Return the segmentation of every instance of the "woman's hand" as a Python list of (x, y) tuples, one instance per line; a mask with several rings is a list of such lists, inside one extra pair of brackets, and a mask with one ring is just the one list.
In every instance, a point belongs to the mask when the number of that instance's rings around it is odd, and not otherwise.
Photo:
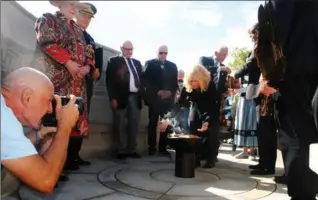
[(161, 132), (165, 132), (167, 130), (169, 123), (169, 121), (167, 120), (162, 120), (160, 123), (159, 127), (160, 131)]
[(201, 128), (199, 129), (197, 129), (197, 131), (202, 132), (204, 132), (208, 130), (209, 123), (208, 122), (204, 122), (206, 123), (203, 123)]
[(277, 90), (273, 88), (268, 86), (268, 81), (263, 79), (262, 81), (261, 79), (260, 86), (260, 93), (261, 93), (266, 96), (269, 96), (275, 93), (276, 91)]
[(66, 62), (65, 66), (66, 66), (68, 70), (71, 74), (73, 77), (74, 78), (77, 76), (80, 71), (80, 67), (81, 65), (71, 60), (70, 60)]
[(46, 127), (42, 125), (41, 126), (41, 127), (39, 131), (38, 130), (39, 138), (43, 139), (47, 134), (51, 133), (55, 133), (57, 131), (57, 127)]
[(96, 68), (93, 73), (93, 79), (96, 81), (100, 76), (100, 74), (99, 69)]

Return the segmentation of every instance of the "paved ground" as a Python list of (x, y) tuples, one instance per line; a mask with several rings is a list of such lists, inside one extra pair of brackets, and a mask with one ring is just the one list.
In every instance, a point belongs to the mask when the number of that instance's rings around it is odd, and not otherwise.
[[(270, 176), (264, 177), (256, 177), (250, 176), (247, 169), (249, 164), (255, 164), (255, 162), (248, 160), (237, 160), (232, 157), (237, 153), (231, 151), (231, 147), (224, 145), (220, 148), (219, 161), (214, 169), (207, 170), (199, 168), (196, 172), (196, 177), (192, 179), (182, 179), (174, 177), (173, 151), (172, 158), (155, 156), (153, 157), (145, 156), (141, 159), (130, 159), (123, 161), (113, 160), (106, 157), (105, 142), (111, 138), (106, 134), (101, 127), (93, 126), (94, 132), (89, 139), (84, 142), (82, 157), (91, 159), (92, 165), (88, 167), (83, 167), (78, 171), (68, 173), (70, 181), (65, 183), (60, 183), (58, 188), (50, 195), (46, 195), (40, 194), (26, 187), (22, 187), (19, 192), (22, 200), (147, 200), (151, 199), (158, 200), (252, 200), (256, 199), (269, 200), (285, 200), (289, 199), (286, 193), (286, 187), (282, 185), (276, 185)], [(281, 157), (279, 152), (276, 172), (279, 175), (283, 173)], [(314, 167), (318, 172), (318, 161)]]
[[(157, 156), (153, 157), (145, 157), (141, 159), (132, 159), (121, 162), (114, 160), (102, 160), (100, 159), (92, 160), (92, 166), (84, 167), (78, 171), (69, 173), (70, 181), (65, 183), (61, 183), (52, 195), (42, 195), (25, 187), (21, 188), (20, 193), (23, 200), (43, 200), (82, 200), (86, 199), (99, 200), (145, 200), (149, 199), (172, 200), (206, 200), (210, 199), (221, 200), (233, 199), (231, 200), (265, 199), (263, 200), (278, 199), (283, 200), (288, 198), (286, 194), (284, 186), (274, 184), (271, 177), (250, 177), (247, 170), (247, 165), (253, 163), (252, 161), (237, 161), (232, 158), (232, 153), (229, 147), (221, 147), (220, 160), (216, 168), (210, 170), (200, 169), (196, 170), (196, 177), (192, 179), (183, 179), (174, 177), (174, 164), (170, 158)], [(281, 168), (278, 168), (278, 173), (281, 173)]]

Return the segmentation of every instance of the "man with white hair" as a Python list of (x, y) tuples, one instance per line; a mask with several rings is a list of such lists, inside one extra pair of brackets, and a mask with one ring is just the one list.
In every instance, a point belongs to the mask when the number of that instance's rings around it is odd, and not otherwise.
[[(54, 90), (52, 82), (43, 73), (31, 68), (21, 68), (9, 74), (5, 79), (1, 87), (1, 165), (28, 186), (45, 193), (51, 193), (58, 179), (66, 158), (67, 148), (71, 131), (78, 119), (78, 109), (75, 103), (76, 98), (71, 95), (70, 101), (67, 105), (62, 107), (60, 96), (54, 96)], [(56, 102), (55, 112), (58, 125), (54, 139), (51, 140), (51, 146), (44, 145), (40, 150), (41, 154), (40, 156), (32, 143), (32, 139), (37, 144), (43, 135), (37, 131), (33, 131), (33, 137), (27, 138), (24, 134), (22, 125), (37, 129), (41, 128), (41, 122), (44, 115), (53, 111), (52, 104), (54, 98)]]
[[(117, 159), (124, 159), (127, 157), (138, 158), (142, 157), (137, 152), (137, 136), (139, 131), (140, 111), (143, 105), (142, 95), (143, 91), (143, 87), (141, 87), (142, 77), (142, 67), (139, 60), (132, 58), (133, 52), (133, 44), (129, 41), (125, 41), (121, 46), (122, 55), (111, 57), (109, 59), (106, 71), (106, 84), (113, 113), (114, 136), (116, 137)], [(126, 135), (126, 130), (128, 131), (127, 142), (123, 141)], [(127, 117), (128, 128), (125, 129), (126, 124), (125, 123)]]
[[(222, 97), (223, 93), (227, 92), (226, 83), (227, 75), (231, 73), (231, 69), (223, 64), (224, 61), (228, 55), (228, 47), (224, 46), (220, 46), (214, 53), (214, 57), (212, 56), (208, 57), (204, 56), (200, 57), (199, 62), (202, 65), (211, 73), (212, 79), (217, 89), (218, 95), (218, 102), (217, 104), (220, 109), (221, 107)], [(217, 130), (214, 134), (220, 135), (219, 134), (220, 126), (213, 130)], [(215, 159), (217, 162), (217, 157)]]

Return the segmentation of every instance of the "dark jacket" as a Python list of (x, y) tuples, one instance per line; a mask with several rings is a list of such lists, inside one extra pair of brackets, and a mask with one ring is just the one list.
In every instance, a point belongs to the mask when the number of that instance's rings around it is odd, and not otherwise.
[[(143, 85), (145, 92), (145, 101), (147, 105), (153, 107), (156, 112), (163, 111), (161, 110), (169, 109), (174, 103), (175, 94), (178, 88), (178, 82), (177, 78), (178, 74), (178, 70), (176, 64), (172, 62), (167, 61), (163, 64), (157, 59), (153, 59), (145, 62), (145, 70), (143, 74)], [(160, 99), (157, 94), (159, 90), (167, 90), (171, 92), (172, 96), (167, 99)], [(164, 69), (160, 66), (164, 64)]]
[[(128, 67), (123, 56), (116, 56), (109, 58), (109, 59), (106, 71), (106, 84), (108, 92), (109, 99), (110, 101), (114, 99), (116, 99), (118, 103), (118, 109), (122, 109), (126, 108), (128, 100), (129, 95), (131, 94), (130, 91), (129, 87), (130, 81), (130, 75)], [(133, 62), (136, 68), (136, 70), (140, 80), (140, 85), (143, 85), (142, 84), (142, 67), (140, 61), (136, 60), (137, 59), (132, 59)], [(140, 101), (138, 102), (140, 109), (141, 107), (141, 102), (142, 98), (143, 90), (142, 86), (140, 86), (139, 91), (138, 93), (140, 97)]]
[(199, 64), (200, 64), (206, 68), (211, 74), (211, 77), (216, 87), (220, 101), (221, 101), (221, 95), (227, 91), (226, 85), (227, 75), (228, 75), (227, 72), (224, 72), (220, 70), (220, 67), (225, 65), (221, 63), (217, 63), (214, 58), (202, 56), (199, 60)]
[(257, 61), (254, 55), (254, 52), (252, 52), (249, 56), (245, 64), (242, 69), (238, 70), (235, 74), (234, 76), (236, 79), (241, 78), (243, 79), (246, 74), (248, 77), (248, 84), (259, 84), (259, 81), (261, 73), (259, 68), (257, 64)]
[(217, 105), (217, 95), (215, 87), (213, 83), (210, 83), (208, 90), (204, 92), (198, 91), (195, 90), (191, 92), (187, 92), (185, 88), (182, 89), (180, 97), (176, 105), (164, 115), (164, 118), (170, 119), (173, 123), (172, 127), (176, 132), (181, 129), (178, 127), (182, 125), (178, 121), (178, 114), (180, 113), (179, 108), (191, 101), (190, 114), (189, 112), (190, 129), (193, 134), (197, 132), (197, 129), (201, 127), (203, 123), (208, 122), (210, 127), (214, 124), (219, 122), (218, 115), (219, 117), (219, 108)]

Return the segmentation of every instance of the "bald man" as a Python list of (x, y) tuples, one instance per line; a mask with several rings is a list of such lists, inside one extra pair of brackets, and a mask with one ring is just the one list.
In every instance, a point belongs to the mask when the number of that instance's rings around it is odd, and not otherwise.
[[(108, 91), (109, 100), (110, 100), (113, 113), (114, 136), (116, 139), (115, 147), (116, 145), (117, 159), (124, 159), (127, 157), (138, 158), (142, 157), (137, 152), (137, 137), (139, 130), (140, 111), (142, 107), (142, 93), (143, 91), (141, 86), (142, 78), (142, 67), (140, 61), (132, 58), (133, 52), (133, 44), (129, 41), (125, 41), (120, 47), (122, 55), (111, 57), (109, 59), (106, 71), (106, 84)], [(127, 143), (123, 140), (127, 134)], [(127, 130), (125, 123), (127, 117)], [(126, 130), (129, 132), (126, 134)]]
[[(149, 108), (148, 140), (148, 151), (149, 155), (153, 155), (156, 151), (156, 133), (158, 121), (159, 116), (163, 117), (164, 114), (171, 109), (174, 104), (175, 99), (175, 95), (178, 88), (178, 70), (176, 64), (167, 60), (168, 51), (168, 47), (165, 45), (163, 45), (158, 48), (157, 53), (157, 58), (146, 61), (145, 67), (144, 78), (145, 95), (146, 103)], [(159, 153), (163, 155), (169, 155), (166, 149), (166, 134), (161, 134), (159, 142)]]
[[(51, 193), (58, 179), (65, 161), (67, 148), (72, 127), (74, 126), (78, 118), (78, 109), (75, 103), (75, 97), (71, 95), (71, 100), (66, 106), (62, 107), (60, 97), (53, 95), (54, 90), (53, 85), (49, 79), (43, 73), (31, 68), (20, 68), (7, 76), (3, 82), (1, 89), (1, 165), (27, 185), (35, 189), (45, 193)], [(38, 151), (43, 154), (39, 155), (32, 143), (32, 141), (25, 136), (23, 130), (22, 125), (38, 130), (41, 126), (41, 120), (44, 115), (53, 112), (52, 101), (55, 97), (57, 104), (55, 109), (58, 122), (57, 131), (53, 140), (52, 138), (49, 146), (45, 145)], [(35, 140), (38, 140), (41, 136), (37, 130), (32, 133), (28, 133), (34, 135)]]

